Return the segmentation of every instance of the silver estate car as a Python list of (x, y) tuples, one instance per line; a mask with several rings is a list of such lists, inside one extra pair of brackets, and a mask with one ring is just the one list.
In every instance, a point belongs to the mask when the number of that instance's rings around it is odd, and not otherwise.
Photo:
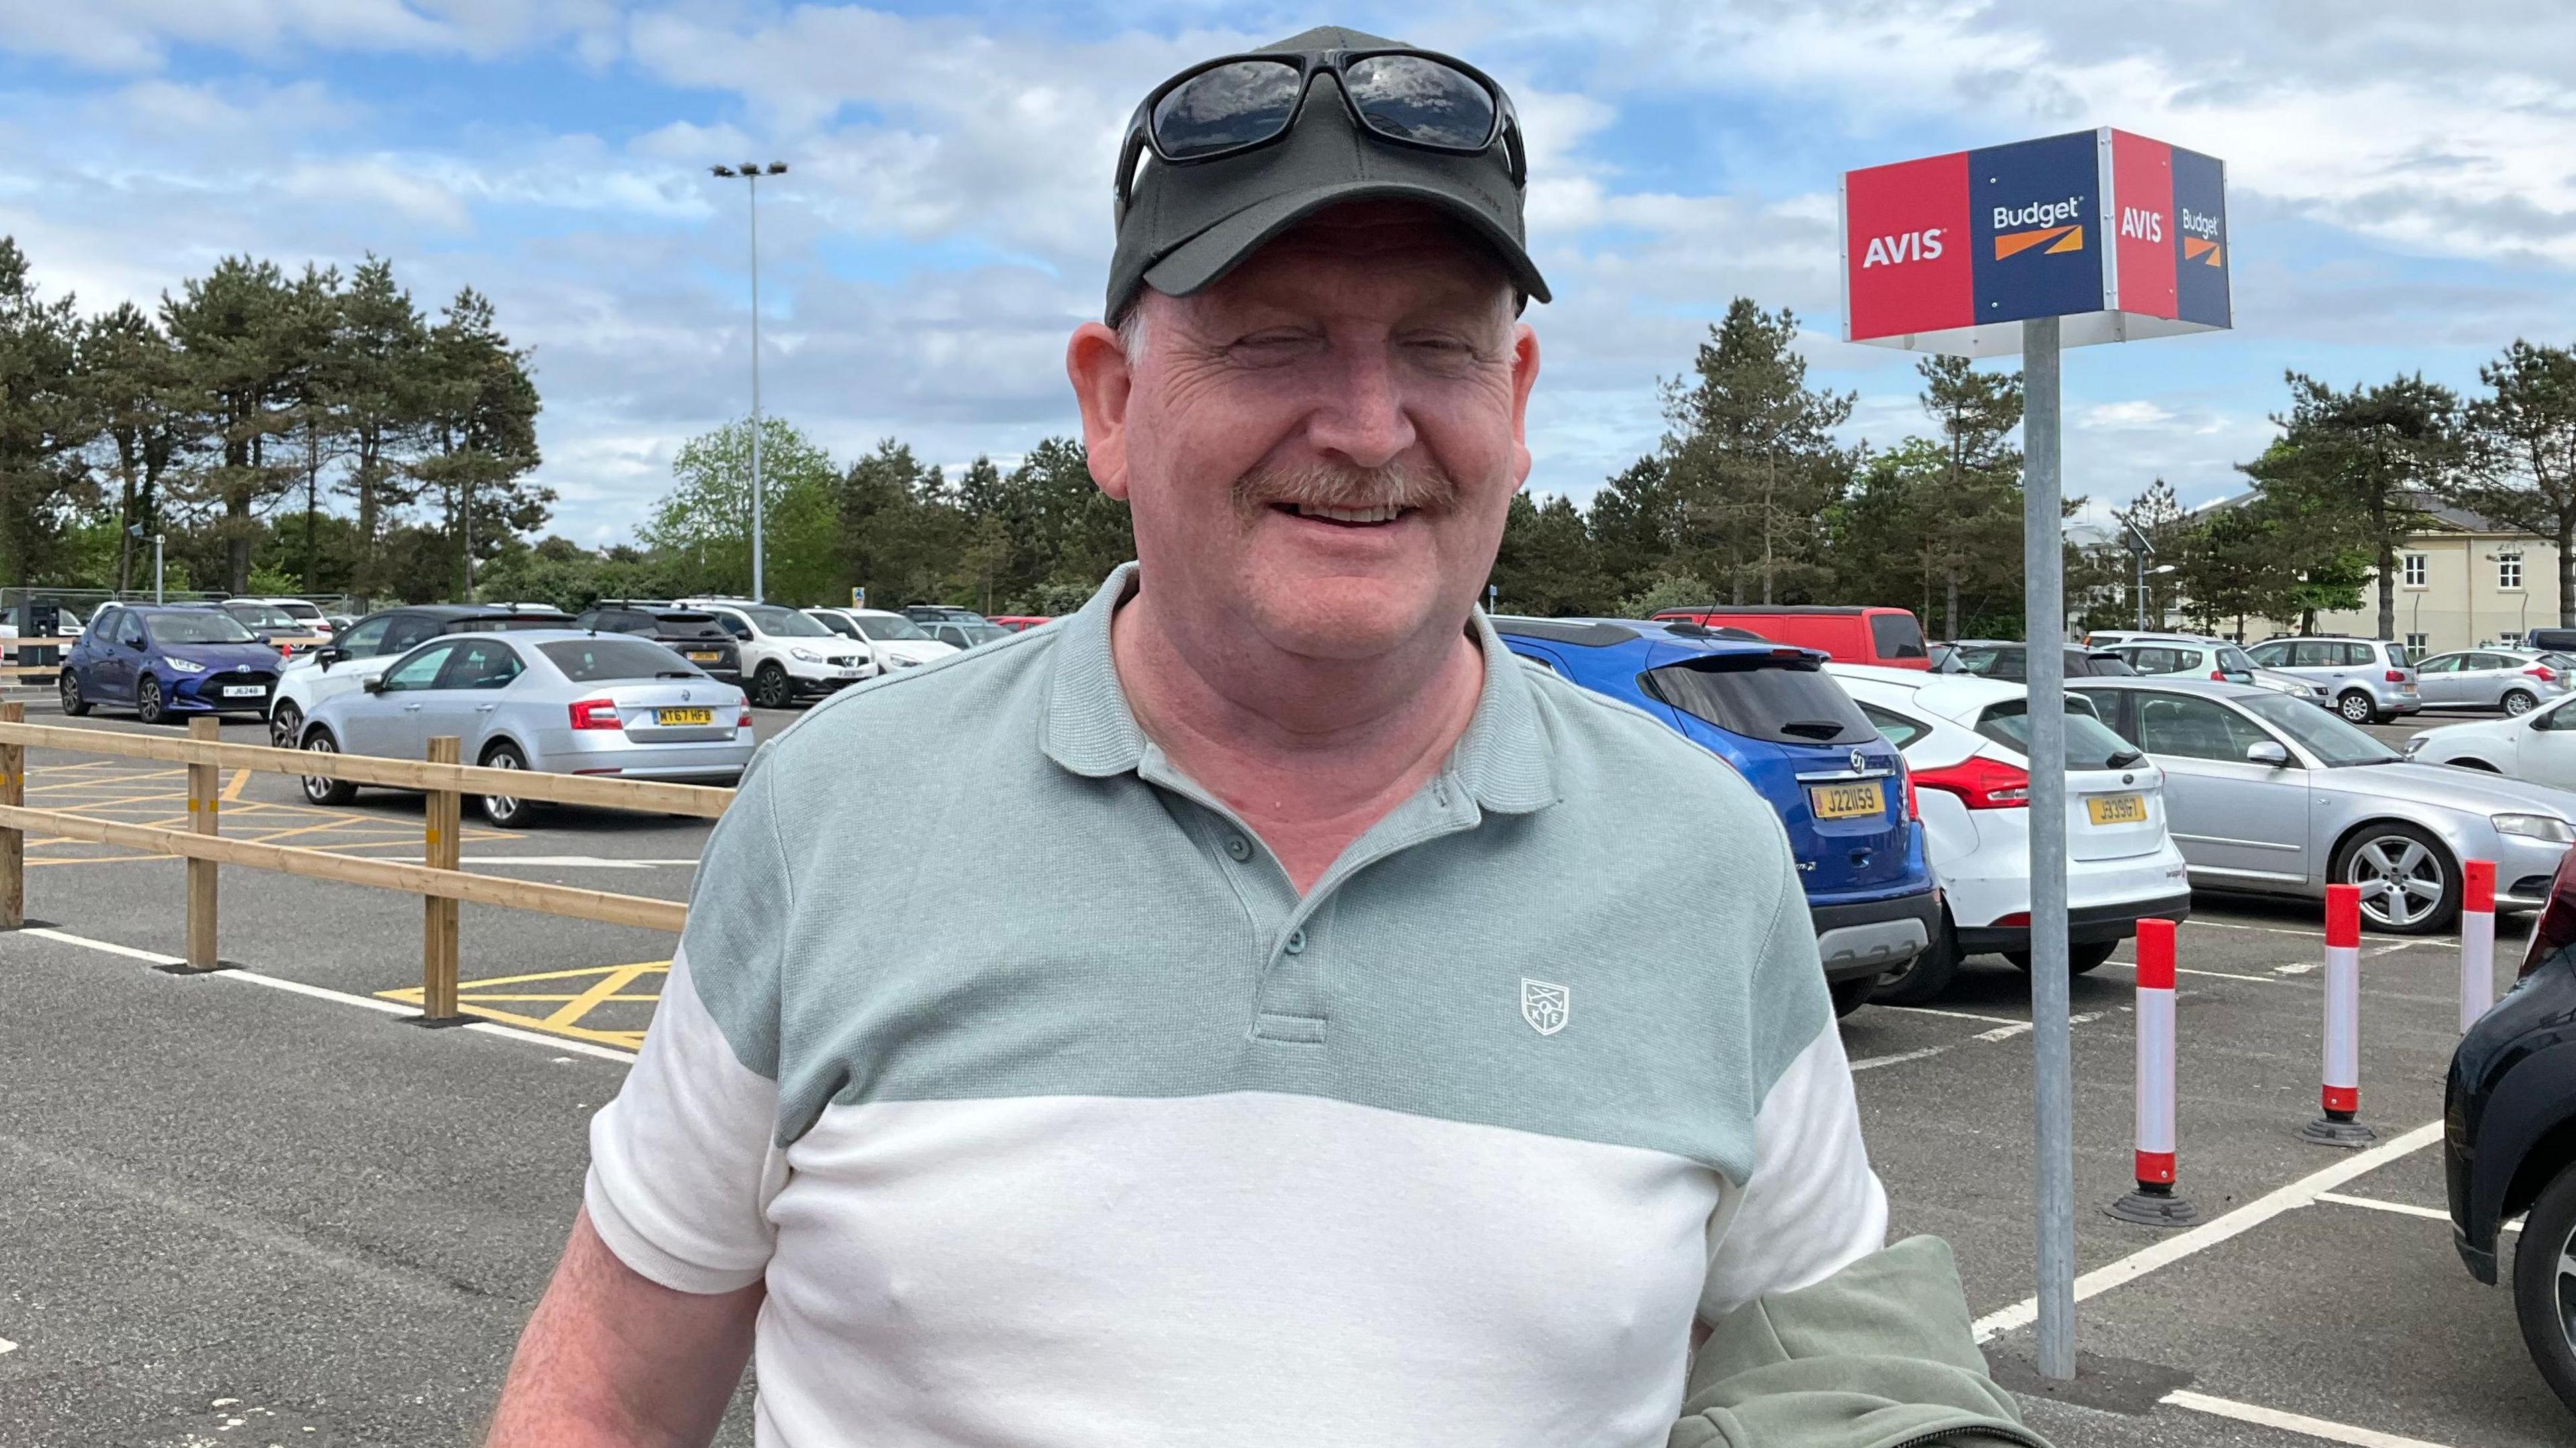
[(2482, 648), (2428, 656), (2416, 665), (2419, 693), (2424, 710), (2493, 709), (2516, 717), (2565, 696), (2570, 687), (2570, 661), (2564, 656), (2522, 649)]
[[(662, 644), (625, 634), (546, 629), (440, 636), (412, 650), (362, 686), (321, 700), (306, 721), (299, 744), (307, 750), (421, 759), (432, 736), (458, 735), (464, 761), (501, 768), (729, 785), (737, 781), (755, 749), (753, 722), (743, 690), (712, 678)], [(512, 796), (485, 796), (481, 810), (494, 825), (525, 824), (537, 806)], [(343, 804), (356, 794), (356, 785), (308, 776), (303, 792), (314, 804)]]
[(2271, 639), (2247, 649), (2256, 666), (2286, 673), (2319, 685), (2341, 716), (2356, 724), (2379, 722), (2416, 711), (2422, 706), (2416, 670), (2406, 645), (2394, 641), (2312, 636)]
[(2464, 859), (2494, 861), (2500, 907), (2535, 908), (2546, 902), (2551, 877), (2576, 835), (2576, 794), (2447, 767), (2416, 764), (2340, 717), (2281, 694), (2238, 684), (2144, 677), (2068, 681), (2119, 734), (2150, 755), (2163, 770), (2169, 826), (2196, 887), (2321, 899), (2328, 883), (2358, 884), (2366, 923), (2404, 935), (2449, 930), (2461, 906)]

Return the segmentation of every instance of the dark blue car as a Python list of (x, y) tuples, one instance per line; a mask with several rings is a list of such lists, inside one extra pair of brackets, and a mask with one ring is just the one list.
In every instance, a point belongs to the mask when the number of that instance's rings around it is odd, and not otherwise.
[(112, 604), (100, 608), (64, 663), (59, 680), (63, 711), (78, 717), (94, 707), (131, 707), (144, 724), (157, 724), (174, 715), (235, 711), (263, 714), (282, 668), (280, 654), (223, 611), (204, 607)]
[(1827, 655), (1689, 623), (1508, 618), (1493, 620), (1509, 649), (1584, 687), (1640, 708), (1725, 760), (1755, 787), (1780, 815), (1797, 859), (1837, 1012), (1847, 1014), (1865, 1002), (1879, 978), (1925, 950), (1937, 927), (1941, 905), (1899, 755), (1822, 666)]

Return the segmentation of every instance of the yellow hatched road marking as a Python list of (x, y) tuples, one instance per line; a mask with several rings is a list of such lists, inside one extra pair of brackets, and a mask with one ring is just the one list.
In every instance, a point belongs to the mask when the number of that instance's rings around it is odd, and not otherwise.
[(223, 790), (221, 797), (226, 801), (238, 800), (242, 791), (250, 780), (252, 771), (246, 767), (238, 770)]
[[(627, 988), (646, 975), (666, 975), (671, 961), (659, 960), (618, 965), (539, 972), (458, 982), (457, 1006), (460, 1012), (509, 1025), (628, 1050), (640, 1050), (645, 1031), (601, 1029), (578, 1024), (591, 1011), (607, 1003), (656, 1004), (660, 996), (627, 993)], [(422, 989), (411, 987), (377, 992), (377, 998), (417, 1005), (422, 1001)], [(505, 1006), (555, 1006), (543, 1016), (501, 1008)], [(562, 991), (493, 989), (497, 987), (541, 986), (560, 983)], [(588, 982), (573, 990), (574, 982)]]

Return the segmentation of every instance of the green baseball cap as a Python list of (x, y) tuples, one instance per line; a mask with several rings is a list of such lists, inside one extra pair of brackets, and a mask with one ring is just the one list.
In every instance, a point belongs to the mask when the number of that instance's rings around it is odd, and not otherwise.
[[(1145, 285), (1177, 297), (1205, 288), (1302, 218), (1343, 203), (1373, 200), (1415, 200), (1454, 218), (1493, 250), (1524, 297), (1546, 302), (1550, 292), (1525, 247), (1521, 140), (1499, 85), (1465, 65), (1436, 56), (1487, 86), (1502, 118), (1491, 143), (1475, 153), (1429, 149), (1386, 139), (1355, 121), (1340, 71), (1311, 69), (1292, 125), (1275, 141), (1211, 158), (1169, 164), (1149, 147), (1138, 149), (1133, 128), (1124, 163), (1135, 170), (1121, 206), (1104, 316), (1118, 321)], [(1247, 54), (1293, 61), (1353, 53), (1411, 52), (1403, 43), (1337, 27), (1320, 27)], [(1139, 127), (1154, 119), (1140, 107)]]

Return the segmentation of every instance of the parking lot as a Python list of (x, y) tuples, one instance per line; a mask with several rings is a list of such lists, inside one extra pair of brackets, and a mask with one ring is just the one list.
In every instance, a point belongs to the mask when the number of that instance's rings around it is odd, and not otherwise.
[[(469, 1442), (579, 1199), (587, 1116), (614, 1091), (651, 1012), (673, 942), (656, 933), (464, 906), (462, 1003), (476, 1029), (416, 1030), (422, 910), (418, 898), (227, 867), (220, 952), (239, 968), (197, 977), (158, 971), (182, 950), (182, 865), (106, 847), (30, 838), (27, 913), (45, 924), (0, 940), (0, 1222), (0, 1445)], [(1866, 1008), (1844, 1023), (1868, 1131), (1900, 1233), (1935, 1232), (1953, 1242), (1991, 1356), (2036, 1426), (2062, 1445), (2534, 1445), (2567, 1443), (2572, 1425), (2526, 1361), (2507, 1294), (2470, 1280), (2451, 1247), (2439, 1167), (2442, 1076), (2455, 1030), (2456, 951), (2448, 940), (2364, 941), (2362, 1113), (2381, 1144), (2358, 1154), (2311, 1146), (2294, 1133), (2316, 1110), (2324, 938), (2313, 908), (2207, 900), (2180, 933), (2180, 1189), (2207, 1225), (2182, 1234), (2121, 1224), (2101, 1211), (2130, 1185), (2130, 953), (2073, 982), (2082, 1374), (2057, 1390), (2030, 1374), (2030, 1035), (2025, 976), (1997, 959), (1974, 959), (1950, 995), (1927, 1009)], [(469, 814), (462, 850), (470, 870), (679, 899), (707, 835), (705, 822), (565, 810), (518, 831), (485, 828)], [(308, 807), (289, 778), (245, 773), (225, 780), (224, 833), (401, 860), (421, 855), (421, 802), (372, 791), (342, 809)], [(184, 828), (179, 768), (35, 753), (28, 802)], [(740, 1401), (719, 1442), (751, 1441)], [(225, 736), (260, 743), (247, 720)]]

